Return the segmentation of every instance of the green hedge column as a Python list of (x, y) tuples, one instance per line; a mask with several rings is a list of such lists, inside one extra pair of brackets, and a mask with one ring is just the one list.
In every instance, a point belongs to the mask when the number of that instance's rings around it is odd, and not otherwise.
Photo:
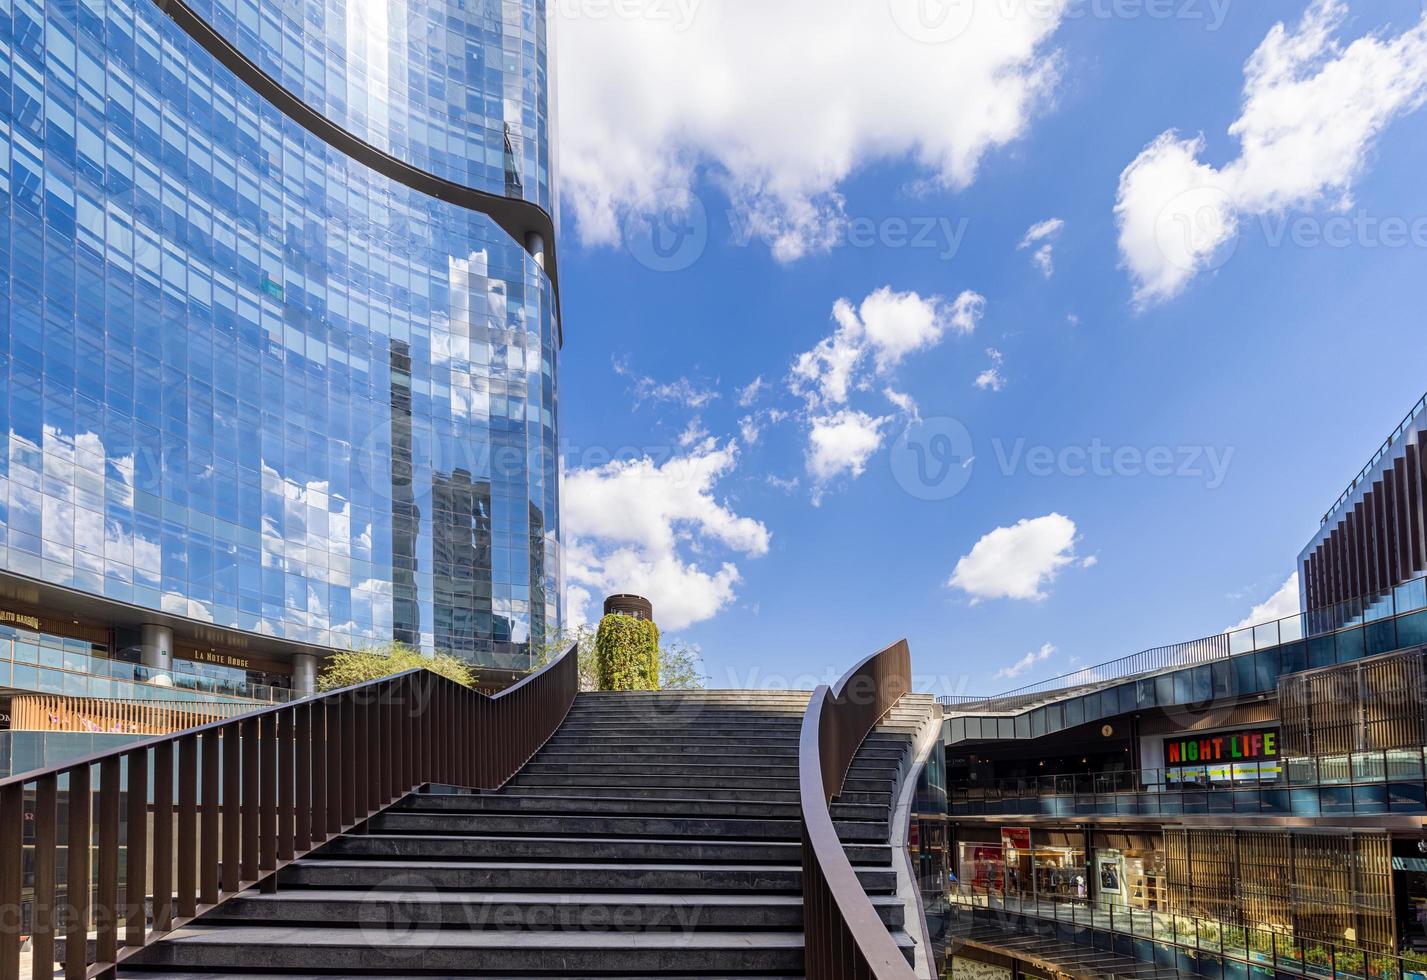
[(597, 684), (601, 691), (660, 690), (659, 630), (652, 621), (616, 614), (608, 614), (601, 619), (596, 638)]

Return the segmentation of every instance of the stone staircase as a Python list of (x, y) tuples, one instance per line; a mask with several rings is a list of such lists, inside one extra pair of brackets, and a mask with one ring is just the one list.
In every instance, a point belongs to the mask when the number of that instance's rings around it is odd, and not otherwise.
[[(379, 976), (670, 977), (801, 976), (803, 965), (797, 748), (807, 693), (710, 691), (581, 694), (556, 736), (502, 791), (477, 794), (438, 787), (408, 797), (367, 824), (280, 872), (275, 893), (245, 892), (126, 963), (123, 976), (214, 978), (255, 971), (294, 976)], [(911, 957), (889, 840), (889, 813), (911, 742), (932, 699), (906, 698), (858, 754), (833, 816), (855, 869), (884, 922)]]

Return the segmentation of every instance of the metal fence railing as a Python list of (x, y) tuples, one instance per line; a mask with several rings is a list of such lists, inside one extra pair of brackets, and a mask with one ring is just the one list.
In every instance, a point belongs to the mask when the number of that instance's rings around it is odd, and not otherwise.
[(242, 889), (270, 886), (280, 868), (360, 823), (423, 784), (436, 782), (471, 788), (499, 788), (539, 749), (564, 719), (578, 688), (577, 658), (572, 651), (494, 698), (420, 669), (239, 716), (0, 780), (0, 980), (19, 980), (23, 937), (31, 936), (31, 978), (50, 980), (59, 961), (67, 977), (114, 977), (120, 961)]

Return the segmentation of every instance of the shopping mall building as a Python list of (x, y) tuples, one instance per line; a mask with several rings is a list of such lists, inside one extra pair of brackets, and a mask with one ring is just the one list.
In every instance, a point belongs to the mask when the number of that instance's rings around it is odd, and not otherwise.
[(333, 650), (392, 641), (463, 657), (493, 676), (523, 672), (561, 616), (556, 387), (560, 326), (545, 2), (330, 4), (273, 0), (112, 0), (106, 3), (17, 0), (0, 20), (4, 99), (0, 99), (0, 616), (0, 723), (34, 717), (70, 732), (130, 732), (152, 728), (88, 698), (180, 710), (185, 702), (274, 701), (310, 691), (321, 659)]
[(961, 930), (957, 976), (1048, 976), (1047, 964), (1075, 961), (1092, 976), (1135, 971), (1134, 963), (1208, 976), (1395, 976), (1427, 970), (1427, 565), (1427, 398), (1397, 429), (1327, 514), (1299, 559), (1302, 612), (1277, 622), (1153, 650), (997, 697), (944, 699), (950, 825), (945, 854), (953, 885), (952, 916)]

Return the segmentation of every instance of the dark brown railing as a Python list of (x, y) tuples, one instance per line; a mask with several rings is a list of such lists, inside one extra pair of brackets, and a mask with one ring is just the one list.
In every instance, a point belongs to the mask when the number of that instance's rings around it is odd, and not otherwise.
[(802, 725), (799, 753), (800, 794), (803, 828), (802, 875), (805, 917), (805, 975), (811, 980), (915, 980), (916, 976), (877, 913), (851, 866), (834, 824), (828, 804), (840, 793), (855, 755), (870, 732), (911, 688), (910, 652), (905, 639), (858, 664), (831, 689), (822, 685), (814, 692)]
[[(499, 788), (521, 768), (563, 721), (578, 689), (577, 658), (572, 651), (493, 698), (422, 669), (286, 704), (0, 780), (0, 980), (19, 980), (24, 935), (31, 935), (34, 980), (52, 980), (58, 958), (67, 977), (113, 977), (123, 959), (245, 889), (274, 886), (277, 871), (424, 785), (434, 783), (482, 789)], [(62, 870), (57, 859), (62, 845), (66, 853)]]

